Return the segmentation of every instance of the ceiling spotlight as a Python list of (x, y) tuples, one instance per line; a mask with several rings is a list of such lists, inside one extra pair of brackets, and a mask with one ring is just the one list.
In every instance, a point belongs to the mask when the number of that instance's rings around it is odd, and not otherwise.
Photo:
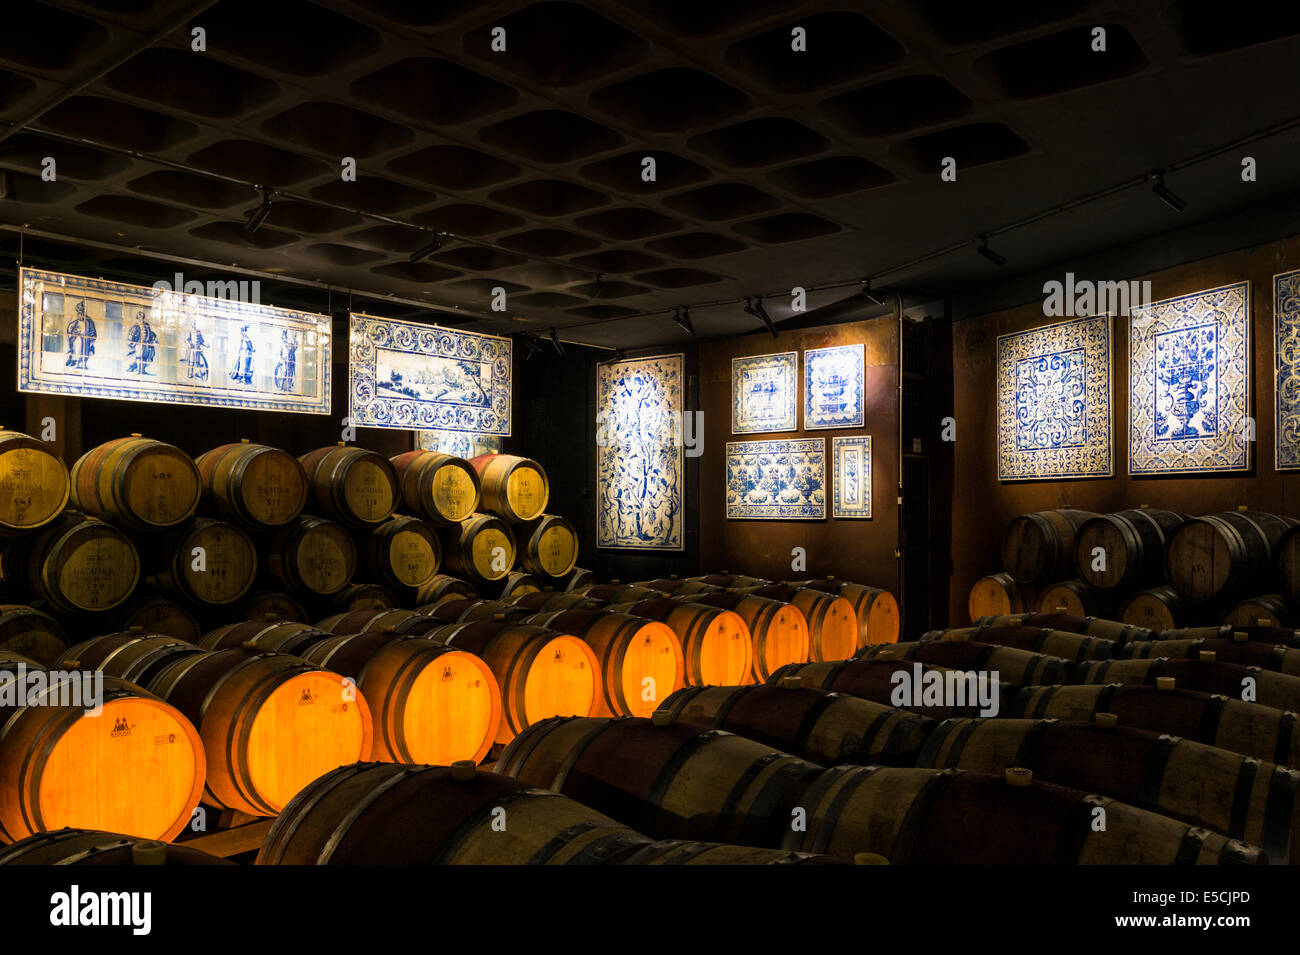
[(1186, 202), (1175, 194), (1165, 185), (1162, 174), (1156, 174), (1152, 192), (1175, 212), (1182, 213), (1186, 207)]
[(1007, 262), (1006, 258), (990, 248), (986, 237), (980, 237), (980, 244), (977, 248), (978, 253), (998, 267), (1004, 266)]
[(552, 328), (550, 331), (550, 340), (558, 355), (563, 356), (566, 354), (565, 350), (557, 335), (556, 329)]
[(689, 307), (674, 310), (673, 317), (674, 322), (691, 336), (695, 338), (696, 334), (690, 318)]
[(744, 311), (749, 314), (759, 319), (774, 338), (778, 336), (777, 329), (768, 315), (763, 305), (761, 296), (754, 299), (746, 298), (745, 302)]
[(863, 283), (861, 294), (868, 301), (876, 305), (883, 305), (885, 300), (878, 292), (872, 290), (871, 284), (871, 280), (867, 279)]
[(541, 351), (541, 347), (535, 338), (530, 334), (525, 334), (519, 337), (520, 342), (525, 348), (524, 360), (528, 360)]
[(443, 247), (444, 243), (443, 233), (435, 233), (433, 239), (425, 245), (411, 253), (409, 257), (410, 263), (414, 264), (436, 252)]
[(270, 214), (275, 193), (269, 190), (263, 190), (263, 197), (261, 205), (250, 216), (245, 225), (245, 229), (249, 234), (257, 232)]

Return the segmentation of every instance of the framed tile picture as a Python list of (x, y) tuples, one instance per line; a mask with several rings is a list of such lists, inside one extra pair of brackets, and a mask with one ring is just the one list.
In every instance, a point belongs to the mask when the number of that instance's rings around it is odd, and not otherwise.
[(1133, 307), (1129, 318), (1130, 473), (1134, 475), (1249, 470), (1253, 433), (1249, 432), (1250, 386), (1250, 283), (1244, 282)]
[(804, 430), (820, 430), (859, 427), (864, 426), (864, 345), (858, 344), (809, 350), (804, 352)]
[(871, 437), (867, 435), (855, 436), (836, 436), (832, 440), (833, 474), (832, 492), (833, 496), (832, 517), (838, 519), (868, 519), (872, 517), (872, 480)]
[(732, 397), (732, 432), (737, 434), (750, 433), (792, 431), (797, 428), (798, 397), (798, 353), (793, 351), (766, 355), (733, 358), (731, 379)]
[(1275, 395), (1275, 465), (1278, 470), (1300, 469), (1300, 269), (1274, 275), (1274, 345), (1276, 386)]
[(1107, 315), (1054, 323), (997, 337), (997, 459), (999, 480), (1006, 481), (1103, 477), (1113, 476), (1112, 347), (1113, 318)]
[(804, 438), (796, 439), (726, 443), (726, 515), (727, 519), (814, 520), (824, 519), (826, 512), (825, 466), (825, 438)]

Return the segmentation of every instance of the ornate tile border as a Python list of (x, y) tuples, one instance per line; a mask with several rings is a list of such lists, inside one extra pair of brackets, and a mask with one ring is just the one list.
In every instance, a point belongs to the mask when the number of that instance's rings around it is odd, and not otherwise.
[(870, 435), (838, 436), (832, 439), (833, 475), (833, 499), (832, 516), (837, 519), (868, 519), (872, 517), (872, 440)]
[(747, 442), (729, 442), (726, 446), (726, 515), (727, 519), (820, 520), (826, 517), (825, 437)]

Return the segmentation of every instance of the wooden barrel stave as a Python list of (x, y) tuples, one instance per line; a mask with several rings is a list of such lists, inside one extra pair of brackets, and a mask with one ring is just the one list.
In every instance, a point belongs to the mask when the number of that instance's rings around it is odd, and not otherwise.
[(517, 549), (511, 527), (495, 515), (483, 513), (476, 513), (459, 525), (441, 530), (445, 568), (460, 577), (481, 583), (488, 583), (505, 578), (515, 564)]
[(398, 476), (402, 504), (404, 508), (437, 526), (455, 525), (468, 518), (478, 508), (480, 499), (480, 484), (477, 472), (467, 460), (443, 453), (423, 450), (415, 450), (389, 458)]
[(320, 517), (300, 517), (297, 521), (278, 531), (271, 539), (266, 552), (266, 566), (270, 575), (293, 594), (311, 599), (336, 594), (347, 586), (355, 573), (358, 557), (356, 547), (351, 536), (341, 525)]
[(1009, 522), (1002, 539), (1001, 554), (1004, 566), (1018, 582), (1033, 584), (1047, 583), (1074, 575), (1074, 543), (1076, 534), (1086, 521), (1097, 516), (1093, 513), (1071, 508), (1058, 509), (1020, 515)]
[(250, 528), (264, 530), (278, 528), (296, 519), (306, 505), (309, 494), (307, 475), (297, 459), (284, 450), (246, 441), (218, 446), (199, 456), (195, 461), (199, 476), (204, 507), (224, 518)]
[(194, 514), (201, 500), (201, 480), (193, 460), (180, 449), (165, 443), (134, 435), (104, 443), (81, 456), (70, 471), (71, 500), (76, 508), (89, 515), (111, 521), (131, 530), (149, 532), (179, 525)]
[(433, 525), (417, 518), (404, 516), (394, 516), (363, 535), (358, 542), (359, 566), (366, 578), (398, 589), (419, 588), (431, 581), (438, 572), (442, 557), (440, 538)]
[(516, 528), (520, 565), (526, 570), (541, 577), (557, 580), (567, 577), (576, 564), (578, 556), (578, 534), (573, 524), (563, 517), (551, 514), (543, 514), (530, 521), (524, 522)]
[(320, 448), (298, 458), (308, 478), (312, 504), (341, 524), (350, 528), (364, 530), (381, 524), (388, 520), (398, 505), (400, 494), (397, 472), (387, 458), (373, 451), (344, 445), (340, 442), (338, 446)]

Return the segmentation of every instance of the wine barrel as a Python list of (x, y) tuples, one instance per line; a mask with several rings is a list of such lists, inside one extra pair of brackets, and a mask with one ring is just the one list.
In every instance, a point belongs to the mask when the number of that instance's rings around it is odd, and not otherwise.
[(1111, 658), (1118, 655), (1121, 646), (1118, 642), (1088, 635), (1050, 629), (1046, 627), (993, 625), (929, 631), (921, 636), (920, 640), (970, 640), (1044, 654), (1075, 662), (1086, 660)]
[(1083, 582), (1096, 591), (1132, 591), (1155, 585), (1164, 581), (1164, 557), (1168, 536), (1187, 519), (1186, 515), (1173, 511), (1145, 508), (1138, 508), (1092, 517), (1079, 528), (1075, 538), (1075, 565)]
[(299, 461), (307, 476), (313, 505), (343, 525), (356, 529), (368, 529), (387, 521), (397, 507), (400, 497), (398, 475), (392, 464), (380, 454), (366, 449), (347, 446), (340, 442), (337, 446), (320, 448), (300, 457)]
[(356, 634), (373, 631), (382, 631), (389, 627), (397, 629), (398, 625), (420, 615), (402, 609), (364, 609), (334, 615), (319, 621), (316, 626), (320, 631), (336, 635)]
[(524, 618), (523, 624), (539, 626), (580, 637), (594, 650), (601, 666), (602, 698), (595, 716), (647, 716), (655, 710), (659, 703), (682, 686), (684, 679), (684, 660), (681, 642), (671, 628), (663, 623), (645, 618), (602, 610), (569, 610), (544, 613)]
[(483, 513), (475, 513), (472, 517), (453, 527), (442, 529), (442, 539), (445, 567), (458, 576), (482, 583), (496, 581), (505, 577), (514, 566), (516, 557), (516, 544), (510, 527), (498, 517)]
[(808, 661), (810, 642), (807, 623), (801, 611), (789, 603), (739, 593), (719, 591), (719, 592), (684, 595), (673, 598), (683, 603), (696, 603), (734, 611), (745, 623), (750, 633), (753, 646), (753, 682), (763, 682), (777, 669), (789, 663)]
[(15, 539), (6, 546), (0, 560), (0, 576), (8, 586), (34, 593), (44, 599), (54, 610), (69, 614), (112, 609), (124, 603), (134, 591), (140, 575), (139, 555), (127, 535), (113, 526), (75, 511), (66, 511), (59, 519), (27, 537)]
[(136, 531), (153, 531), (178, 525), (194, 515), (201, 499), (201, 484), (198, 471), (192, 459), (180, 449), (165, 443), (134, 435), (104, 443), (81, 456), (70, 471), (71, 499), (75, 507), (91, 516), (111, 520), (125, 528)]
[(539, 463), (528, 458), (499, 454), (488, 454), (475, 457), (469, 461), (479, 475), (481, 491), (481, 508), (512, 524), (530, 521), (543, 515), (549, 500), (549, 484), (545, 471)]
[(369, 758), (372, 736), (370, 711), (363, 696), (339, 675), (284, 654), (270, 654), (241, 648), (191, 655), (172, 661), (153, 677), (148, 688), (180, 710), (199, 729), (207, 759), (206, 800), (212, 804), (258, 816), (275, 816), (308, 783), (334, 768)]
[(499, 581), (481, 585), (484, 592), (492, 594), (493, 599), (510, 602), (519, 597), (542, 592), (547, 585), (544, 579), (529, 572), (515, 570), (509, 573)]
[(1047, 583), (1074, 575), (1075, 540), (1076, 534), (1086, 521), (1098, 515), (1069, 507), (1017, 516), (1010, 521), (1003, 535), (1001, 553), (1004, 566), (1018, 582), (1034, 584)]
[(1056, 613), (1079, 616), (1112, 617), (1114, 608), (1114, 598), (1105, 593), (1092, 590), (1083, 580), (1073, 579), (1045, 585), (1040, 592), (1038, 609), (1040, 613)]
[(200, 455), (195, 461), (199, 476), (204, 507), (228, 520), (255, 529), (272, 529), (280, 527), (296, 519), (306, 505), (309, 492), (307, 476), (297, 458), (283, 450), (245, 441), (219, 446)]
[(859, 652), (858, 659), (907, 660), (961, 670), (997, 673), (1000, 681), (1020, 685), (1065, 682), (1072, 665), (1064, 659), (1030, 651), (965, 639), (948, 641), (931, 641), (870, 646)]
[(602, 693), (600, 663), (591, 647), (576, 636), (540, 627), (504, 621), (475, 621), (432, 628), (422, 634), (433, 641), (467, 651), (484, 660), (495, 675), (502, 697), (502, 712), (496, 742), (507, 743), (529, 725), (554, 716), (590, 716), (598, 709)]
[(919, 767), (960, 769), (996, 774), (1015, 764), (1031, 770), (1036, 778), (1120, 799), (1132, 805), (1188, 822), (1261, 848), (1273, 863), (1295, 862), (1300, 854), (1300, 817), (1297, 804), (1300, 772), (1204, 744), (1131, 727), (1120, 727), (1112, 716), (1101, 722), (1079, 722), (1044, 719), (949, 720), (937, 727), (915, 763)]
[(535, 613), (573, 609), (597, 609), (608, 605), (578, 593), (539, 590), (511, 596), (511, 606)]
[(1192, 599), (1227, 598), (1269, 585), (1273, 579), (1275, 550), (1284, 534), (1295, 522), (1289, 518), (1257, 512), (1236, 511), (1191, 518), (1170, 535), (1166, 556), (1167, 578), (1182, 594)]
[(788, 852), (782, 850), (682, 840), (660, 840), (613, 861), (612, 864), (627, 865), (713, 865), (738, 866), (767, 865), (848, 865), (848, 861), (825, 855)]
[(280, 530), (272, 537), (266, 552), (266, 566), (271, 575), (292, 593), (309, 598), (335, 594), (347, 586), (355, 571), (358, 557), (355, 545), (349, 533), (337, 523), (318, 517), (300, 517), (297, 521)]
[(97, 671), (139, 686), (144, 686), (165, 666), (177, 659), (205, 652), (200, 647), (164, 634), (149, 633), (141, 629), (134, 629), (92, 638), (70, 647), (58, 658), (56, 668)]
[(596, 583), (596, 576), (592, 571), (585, 569), (575, 567), (571, 572), (566, 580), (565, 589), (569, 591), (573, 591), (590, 584)]
[(815, 661), (849, 659), (860, 646), (858, 617), (851, 603), (843, 597), (815, 589), (782, 584), (767, 584), (756, 587), (736, 587), (736, 592), (788, 602), (799, 610), (806, 620), (809, 636), (809, 658)]
[[(261, 865), (600, 864), (650, 843), (647, 838), (570, 799), (472, 766), (435, 767), (364, 763), (333, 770), (303, 789), (273, 823), (255, 862)], [(505, 837), (498, 820), (508, 819)]]
[(0, 682), (16, 682), (0, 705), (0, 834), (8, 843), (43, 831), (69, 827), (103, 829), (154, 839), (171, 840), (185, 827), (200, 799), (205, 771), (204, 750), (197, 731), (177, 709), (134, 685), (115, 678), (72, 672), (51, 672), (35, 687), (12, 658), (0, 664)]
[(1158, 634), (1158, 639), (1206, 639), (1245, 640), (1292, 647), (1300, 647), (1300, 631), (1290, 628), (1250, 626), (1236, 627), (1222, 625), (1211, 627), (1194, 627), (1166, 630)]
[[(1018, 690), (1013, 683), (984, 684), (985, 700), (980, 699), (980, 686), (971, 682), (971, 674), (965, 671), (931, 664), (874, 658), (832, 662), (793, 664), (781, 668), (769, 678), (769, 684), (779, 684), (788, 679), (798, 679), (803, 686), (830, 691), (927, 716), (937, 721), (962, 716), (976, 717), (1008, 712)], [(927, 682), (951, 691), (940, 695), (925, 693)], [(903, 692), (903, 686), (912, 683), (913, 692)]]
[(165, 597), (139, 594), (120, 609), (107, 617), (112, 623), (98, 628), (107, 632), (128, 631), (137, 626), (142, 632), (166, 635), (185, 642), (196, 643), (202, 636), (202, 627), (196, 617), (183, 605), (174, 600)]
[(478, 509), (480, 497), (480, 484), (477, 470), (465, 459), (433, 451), (416, 450), (394, 456), (389, 459), (398, 476), (402, 506), (411, 512), (438, 526), (455, 525), (466, 519)]
[(40, 832), (0, 849), (0, 865), (89, 865), (112, 866), (139, 865), (236, 865), (231, 861), (193, 848), (125, 834), (77, 828), (65, 828), (52, 832)]
[(300, 602), (288, 594), (281, 592), (266, 590), (254, 590), (233, 608), (230, 615), (231, 619), (249, 620), (264, 619), (269, 615), (284, 621), (306, 623), (309, 619), (309, 614)]
[(935, 721), (911, 712), (820, 689), (799, 687), (797, 676), (778, 685), (697, 687), (684, 688), (665, 700), (657, 712), (698, 725), (725, 730), (824, 766), (850, 764), (912, 765), (930, 733), (939, 725)]
[(507, 747), (496, 764), (496, 771), (533, 785), (559, 792), (657, 839), (698, 839), (744, 845), (777, 847), (808, 784), (822, 771), (817, 765), (740, 736), (662, 717), (649, 719), (556, 718), (530, 726)]
[(416, 608), (416, 612), (445, 623), (455, 623), (479, 620), (508, 619), (518, 621), (534, 613), (523, 607), (517, 607), (505, 602), (476, 598), (451, 597), (432, 606)]
[(874, 643), (888, 643), (897, 642), (900, 628), (898, 603), (893, 594), (883, 589), (828, 577), (820, 579), (797, 581), (785, 581), (785, 585), (836, 595), (849, 601), (857, 617), (859, 630), (858, 647)]
[(488, 752), (498, 733), (501, 710), (501, 693), (489, 665), (473, 654), (421, 638), (408, 638), (392, 633), (374, 631), (333, 637), (313, 644), (300, 654), (306, 660), (354, 680), (370, 707), (373, 726), (373, 759), (398, 763), (448, 765), (458, 760), (480, 761)]
[(340, 614), (358, 610), (375, 610), (399, 608), (402, 602), (392, 591), (382, 585), (371, 583), (353, 583), (331, 597), (330, 607)]
[(235, 524), (199, 517), (180, 530), (168, 533), (148, 545), (152, 551), (149, 572), (144, 581), (147, 585), (177, 597), (206, 604), (223, 605), (232, 603), (247, 593), (257, 576), (257, 549), (249, 536)]
[(439, 573), (424, 584), (417, 588), (411, 603), (417, 606), (432, 604), (449, 595), (458, 595), (468, 597), (474, 597), (478, 595), (473, 585), (466, 581), (446, 574)]
[(1300, 601), (1300, 524), (1286, 530), (1275, 546), (1275, 568), (1283, 595), (1294, 601)]
[[(1300, 712), (1300, 678), (1252, 667), (1214, 660), (1155, 658), (1151, 659), (1122, 659), (1086, 662), (1078, 665), (1070, 682), (1083, 684), (1114, 683), (1155, 685), (1160, 677), (1173, 677), (1177, 686), (1225, 695), (1233, 699), (1241, 699), (1248, 680), (1253, 680), (1254, 694), (1254, 702), (1281, 709)], [(1062, 680), (1040, 680), (1035, 683), (1066, 682)]]
[(50, 665), (68, 647), (68, 636), (61, 624), (49, 615), (25, 605), (12, 605), (0, 604), (0, 651), (19, 654), (35, 661), (42, 666)]
[(1223, 619), (1224, 624), (1232, 627), (1243, 626), (1293, 627), (1297, 621), (1293, 612), (1286, 599), (1280, 594), (1272, 594), (1242, 600), (1230, 607)]
[(202, 649), (211, 651), (240, 648), (251, 648), (268, 653), (277, 653), (299, 656), (313, 644), (335, 634), (309, 624), (270, 618), (261, 620), (234, 623), (215, 628), (204, 635), (198, 644)]
[[(824, 772), (805, 793), (802, 805), (807, 809), (807, 827), (797, 831), (788, 826), (782, 848), (851, 857), (864, 851), (885, 856), (892, 864), (1048, 865), (1073, 864), (1263, 864), (1266, 860), (1257, 848), (1107, 797), (1039, 780), (1029, 770), (992, 774), (946, 769), (841, 766)], [(1100, 832), (1093, 828), (1100, 808), (1107, 824)]]
[(982, 617), (975, 620), (973, 626), (977, 628), (1004, 627), (1028, 627), (1053, 630), (1082, 635), (1088, 635), (1122, 644), (1131, 640), (1154, 639), (1156, 631), (1112, 620), (1099, 619), (1095, 617), (1060, 613), (1023, 613)]
[(654, 598), (610, 605), (609, 610), (659, 621), (670, 627), (681, 642), (685, 667), (684, 678), (687, 686), (732, 686), (753, 681), (752, 657), (753, 653), (752, 640), (746, 622), (733, 611), (697, 604), (681, 603), (659, 596)]
[(585, 596), (594, 602), (602, 602), (610, 604), (623, 603), (654, 599), (664, 599), (667, 595), (664, 591), (647, 587), (617, 583), (597, 584), (593, 583), (577, 588), (572, 592)]
[(56, 518), (68, 503), (70, 492), (69, 474), (61, 459), (43, 442), (19, 432), (0, 430), (0, 535), (21, 534), (43, 526)]
[(1295, 713), (1199, 691), (1168, 686), (1125, 685), (1115, 683), (1100, 685), (1063, 685), (1024, 687), (1005, 713), (1015, 717), (1089, 721), (1099, 713), (1112, 713), (1121, 724), (1191, 740), (1259, 759), (1300, 769), (1300, 734)]
[(690, 581), (702, 583), (724, 589), (738, 590), (759, 587), (774, 583), (774, 582), (766, 579), (740, 574), (734, 574), (725, 571), (718, 574), (699, 575), (687, 578)]
[(1121, 622), (1157, 632), (1185, 625), (1191, 612), (1190, 603), (1172, 586), (1164, 584), (1132, 595), (1120, 604), (1117, 614)]
[(364, 535), (358, 543), (359, 566), (366, 578), (397, 588), (418, 588), (432, 580), (437, 573), (442, 559), (441, 543), (434, 525), (413, 517), (395, 516)]
[[(717, 586), (694, 580), (684, 580), (676, 576), (638, 582), (634, 585), (674, 596), (680, 596), (716, 593), (725, 589)], [(610, 583), (618, 584), (618, 580)]]
[(1159, 657), (1199, 659), (1202, 653), (1211, 652), (1217, 661), (1252, 666), (1293, 676), (1300, 676), (1300, 650), (1283, 646), (1245, 640), (1201, 639), (1137, 641), (1122, 648), (1118, 655), (1125, 658), (1152, 658)]
[(975, 621), (986, 615), (1000, 615), (1031, 612), (1038, 606), (1038, 595), (1036, 589), (1030, 585), (1018, 582), (1008, 573), (997, 573), (980, 578), (972, 585), (968, 600), (968, 609), (971, 620)]
[(578, 534), (573, 524), (563, 517), (549, 514), (543, 514), (533, 520), (526, 522), (516, 528), (516, 537), (519, 543), (519, 559), (523, 568), (537, 575), (554, 579), (565, 578), (575, 566), (578, 554)]

